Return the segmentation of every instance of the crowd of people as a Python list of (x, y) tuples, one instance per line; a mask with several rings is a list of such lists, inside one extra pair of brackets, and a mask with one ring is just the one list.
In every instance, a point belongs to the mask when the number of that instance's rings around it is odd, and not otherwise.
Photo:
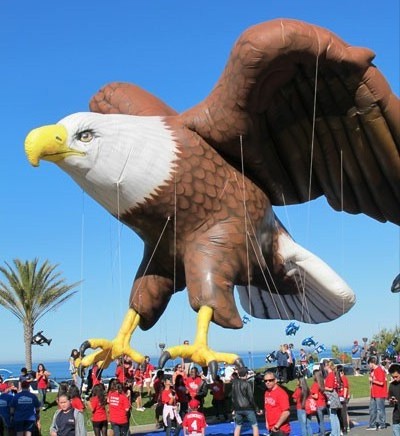
[[(86, 436), (86, 427), (83, 412), (87, 411), (90, 416), (95, 436), (107, 436), (109, 424), (115, 436), (125, 436), (129, 434), (129, 423), (132, 410), (145, 411), (142, 398), (146, 396), (146, 406), (154, 409), (156, 427), (164, 429), (166, 436), (179, 435), (182, 430), (185, 436), (204, 436), (207, 424), (204, 412), (204, 401), (207, 395), (211, 395), (215, 419), (219, 421), (233, 421), (235, 425), (234, 436), (240, 436), (242, 426), (246, 421), (251, 425), (254, 436), (259, 436), (258, 424), (261, 415), (265, 415), (265, 424), (271, 436), (288, 436), (291, 430), (290, 415), (291, 405), (294, 404), (302, 436), (313, 436), (311, 423), (314, 418), (318, 425), (318, 436), (324, 436), (326, 431), (326, 416), (330, 421), (330, 436), (340, 436), (348, 432), (351, 424), (347, 408), (351, 396), (349, 382), (342, 365), (335, 365), (332, 360), (327, 359), (313, 372), (311, 384), (300, 372), (296, 374), (297, 385), (293, 392), (286, 390), (285, 383), (294, 376), (289, 370), (285, 372), (278, 366), (277, 371), (266, 370), (262, 376), (263, 404), (255, 393), (258, 383), (250, 382), (247, 368), (234, 368), (227, 380), (217, 376), (211, 380), (207, 375), (207, 368), (200, 368), (184, 360), (175, 366), (172, 376), (167, 377), (162, 369), (156, 369), (147, 355), (142, 365), (135, 364), (127, 355), (118, 360), (114, 377), (106, 388), (102, 381), (101, 369), (95, 364), (91, 367), (86, 379), (88, 390), (82, 393), (77, 367), (80, 358), (74, 349), (71, 354), (71, 373), (74, 377), (72, 383), (61, 382), (57, 396), (57, 408), (50, 427), (50, 436)], [(17, 387), (4, 383), (0, 376), (0, 421), (1, 435), (29, 436), (40, 430), (40, 411), (47, 408), (46, 395), (50, 374), (43, 364), (39, 364), (35, 373), (22, 368)], [(366, 430), (386, 429), (385, 400), (393, 407), (393, 435), (400, 436), (400, 364), (394, 363), (387, 369), (372, 351), (368, 358), (370, 391), (369, 424)], [(291, 347), (281, 347), (281, 352), (287, 354), (288, 363), (294, 365), (295, 357)], [(359, 368), (357, 341), (354, 341), (352, 360), (354, 368)], [(38, 396), (30, 392), (30, 382), (37, 381)], [(387, 385), (388, 373), (392, 381)], [(300, 354), (300, 364), (304, 357)]]

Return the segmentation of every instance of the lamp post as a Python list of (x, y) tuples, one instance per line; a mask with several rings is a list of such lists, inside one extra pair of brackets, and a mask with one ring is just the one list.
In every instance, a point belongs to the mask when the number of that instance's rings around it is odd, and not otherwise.
[(363, 347), (364, 350), (363, 355), (363, 360), (366, 360), (367, 356), (367, 345), (368, 339), (367, 337), (363, 337), (362, 340), (364, 344)]

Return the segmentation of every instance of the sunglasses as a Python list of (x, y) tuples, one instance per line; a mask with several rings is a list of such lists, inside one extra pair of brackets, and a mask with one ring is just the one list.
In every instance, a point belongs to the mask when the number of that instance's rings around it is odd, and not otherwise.
[(269, 379), (264, 379), (265, 384), (266, 383), (271, 382), (273, 382), (277, 379), (271, 379), (273, 378)]

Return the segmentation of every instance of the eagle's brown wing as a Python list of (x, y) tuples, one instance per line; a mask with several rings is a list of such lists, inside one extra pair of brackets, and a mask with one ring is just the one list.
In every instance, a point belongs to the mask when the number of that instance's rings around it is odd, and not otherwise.
[(89, 105), (92, 112), (105, 113), (103, 114), (117, 113), (141, 116), (169, 116), (178, 114), (175, 110), (171, 108), (158, 98), (150, 93), (135, 85), (123, 82), (113, 82), (106, 85), (95, 94), (91, 100)]
[[(368, 49), (352, 47), (325, 29), (298, 21), (280, 19), (257, 25), (244, 32), (235, 44), (223, 74), (212, 92), (203, 102), (181, 115), (184, 125), (195, 131), (232, 163), (241, 169), (241, 140), (243, 145), (243, 160), (246, 174), (264, 190), (274, 205), (301, 203), (325, 194), (332, 208), (353, 213), (364, 213), (380, 221), (400, 222), (400, 106), (398, 98), (392, 93), (385, 79), (371, 61), (375, 55)], [(313, 128), (315, 109), (315, 130)]]

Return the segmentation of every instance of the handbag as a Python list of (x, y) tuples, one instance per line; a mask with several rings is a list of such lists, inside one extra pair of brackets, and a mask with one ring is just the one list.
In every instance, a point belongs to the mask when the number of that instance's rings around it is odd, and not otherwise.
[(325, 391), (325, 394), (328, 400), (328, 404), (331, 409), (341, 409), (342, 407), (337, 391), (333, 390), (334, 391)]

